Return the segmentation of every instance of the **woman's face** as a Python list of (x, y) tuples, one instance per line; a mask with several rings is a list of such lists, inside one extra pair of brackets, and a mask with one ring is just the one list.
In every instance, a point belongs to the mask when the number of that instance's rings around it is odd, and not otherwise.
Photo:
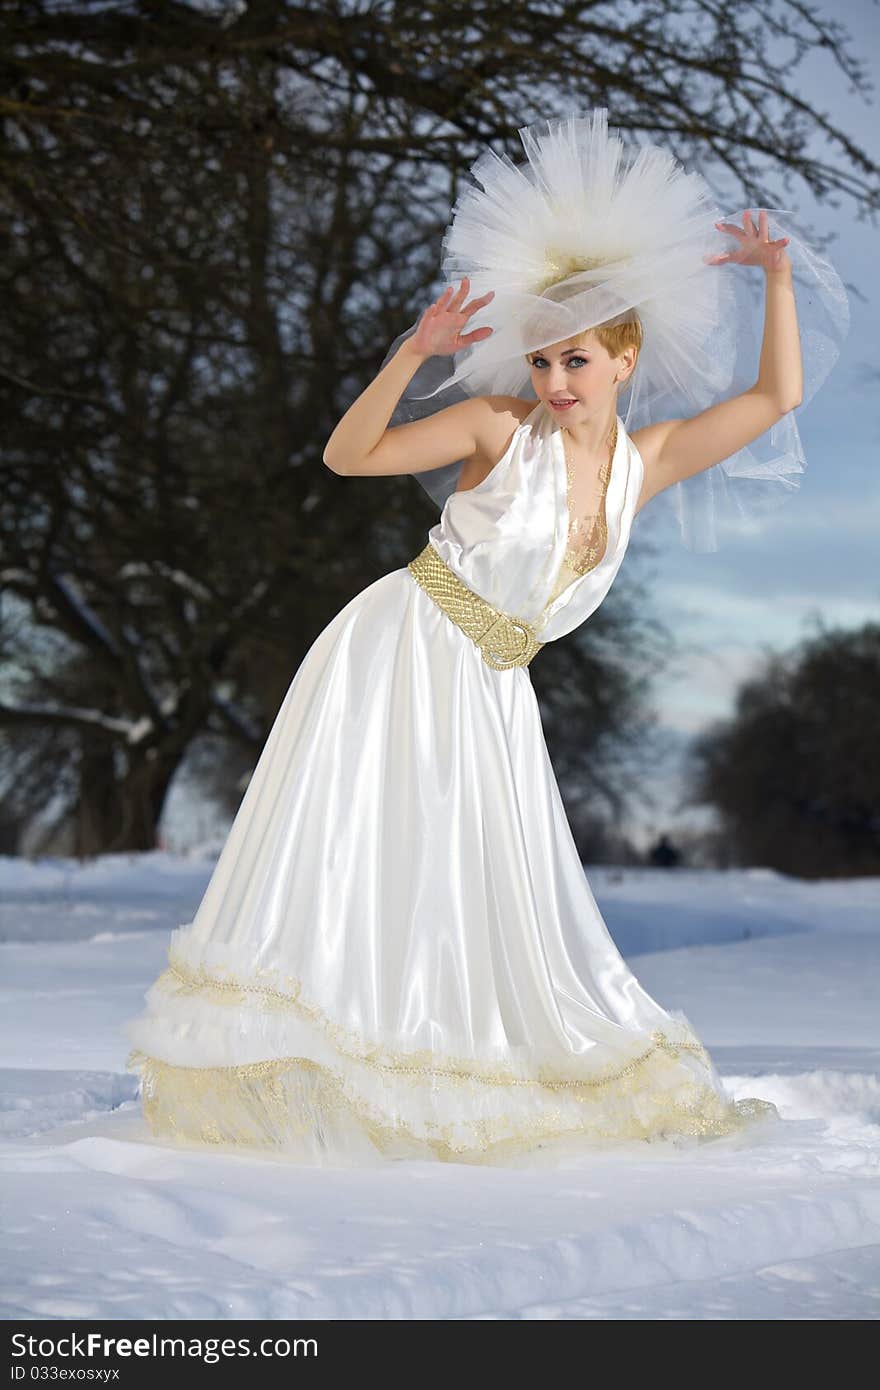
[(554, 417), (561, 420), (588, 418), (601, 411), (615, 398), (620, 382), (614, 380), (617, 375), (625, 378), (634, 349), (627, 349), (620, 357), (612, 358), (591, 332), (591, 330), (527, 354), (533, 388), (537, 397), (546, 403)]

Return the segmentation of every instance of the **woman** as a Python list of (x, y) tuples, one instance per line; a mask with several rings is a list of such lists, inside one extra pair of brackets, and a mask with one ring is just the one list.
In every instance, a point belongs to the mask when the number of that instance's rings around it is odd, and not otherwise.
[[(429, 306), (334, 430), (323, 453), (326, 465), (343, 476), (405, 473), (454, 484), (420, 554), (353, 597), (316, 639), (291, 682), (196, 916), (171, 934), (167, 967), (146, 993), (147, 1009), (127, 1030), (152, 1132), (178, 1141), (256, 1146), (297, 1162), (337, 1164), (410, 1157), (489, 1163), (513, 1162), (556, 1144), (715, 1137), (779, 1115), (767, 1100), (731, 1101), (688, 1018), (652, 999), (621, 959), (586, 881), (549, 759), (528, 666), (542, 648), (585, 622), (606, 596), (625, 554), (635, 514), (657, 495), (732, 457), (783, 418), (800, 401), (802, 368), (786, 236), (770, 241), (764, 213), (756, 227), (747, 213), (743, 228), (719, 224), (739, 245), (697, 267), (729, 261), (762, 268), (766, 281), (765, 329), (753, 387), (687, 418), (667, 418), (628, 433), (617, 395), (652, 364), (645, 309), (616, 281), (617, 314), (570, 309), (595, 266), (567, 271), (532, 297), (524, 364), (535, 399), (495, 392), (478, 394), (398, 427), (389, 422), (420, 370), (452, 353), (460, 358), (452, 378), (510, 367), (510, 343), (524, 344), (522, 312), (464, 331), (479, 312), (498, 310), (492, 288), (470, 301), (468, 275)], [(539, 330), (578, 312), (578, 330), (549, 342)], [(570, 122), (549, 129), (577, 141), (585, 127)], [(592, 137), (604, 134), (601, 112), (589, 119)]]

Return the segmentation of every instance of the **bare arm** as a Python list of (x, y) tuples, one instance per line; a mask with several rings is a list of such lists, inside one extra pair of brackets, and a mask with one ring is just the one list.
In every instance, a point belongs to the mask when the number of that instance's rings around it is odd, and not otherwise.
[(713, 405), (689, 419), (663, 421), (634, 432), (632, 437), (645, 463), (645, 477), (637, 508), (661, 490), (724, 460), (771, 428), (776, 421), (799, 404), (802, 396), (802, 360), (790, 260), (783, 254), (776, 265), (765, 264), (766, 293), (764, 330), (757, 381), (746, 391)]
[(459, 402), (425, 419), (388, 429), (388, 422), (408, 383), (424, 361), (434, 354), (451, 354), (493, 332), (485, 326), (462, 337), (461, 329), (472, 313), (491, 299), (492, 291), (468, 305), (464, 303), (469, 281), (464, 276), (459, 289), (450, 300), (450, 288), (424, 312), (416, 333), (404, 342), (338, 422), (323, 451), (323, 462), (334, 472), (344, 475), (383, 475), (423, 471), (473, 455), (478, 447), (478, 421), (486, 418), (487, 410), (481, 398)]
[[(406, 340), (339, 422), (324, 451), (323, 460), (332, 471), (348, 476), (377, 476), (420, 472), (460, 460), (474, 458), (477, 465), (487, 445), (486, 434), (494, 417), (492, 409), (494, 398), (476, 397), (453, 404), (422, 419), (388, 428), (387, 422), (406, 384), (424, 358), (406, 350), (411, 340)], [(358, 429), (358, 421), (363, 419), (363, 428)]]

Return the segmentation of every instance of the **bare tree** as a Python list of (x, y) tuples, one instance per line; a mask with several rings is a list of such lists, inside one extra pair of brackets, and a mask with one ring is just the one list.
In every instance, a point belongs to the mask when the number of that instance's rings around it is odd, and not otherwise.
[(880, 705), (880, 624), (868, 624), (857, 630), (824, 629), (784, 656), (770, 653), (762, 673), (741, 688), (733, 718), (713, 726), (695, 742), (693, 798), (714, 805), (721, 819), (721, 835), (736, 863), (771, 867), (807, 878), (868, 875), (880, 873), (880, 739), (877, 735), (877, 710)]

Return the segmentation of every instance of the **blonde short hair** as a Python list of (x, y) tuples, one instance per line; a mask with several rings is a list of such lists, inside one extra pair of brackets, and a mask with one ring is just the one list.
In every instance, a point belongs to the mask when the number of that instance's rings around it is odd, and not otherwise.
[[(613, 318), (584, 331), (592, 333), (611, 358), (617, 357), (628, 347), (635, 347), (637, 351), (636, 363), (644, 341), (643, 325), (637, 313), (633, 308)], [(541, 349), (535, 349), (525, 356), (530, 363), (532, 356), (538, 354)], [(573, 341), (582, 334), (575, 334), (564, 341)]]
[(631, 310), (590, 330), (595, 336), (611, 357), (618, 357), (626, 348), (633, 347), (640, 353), (644, 339), (644, 333), (641, 321), (637, 314)]

